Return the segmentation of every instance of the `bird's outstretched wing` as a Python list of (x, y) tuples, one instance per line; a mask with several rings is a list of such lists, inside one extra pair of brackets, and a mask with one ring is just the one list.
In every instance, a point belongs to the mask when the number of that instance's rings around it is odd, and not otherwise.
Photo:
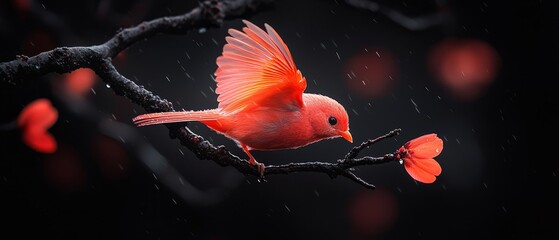
[(245, 19), (244, 23), (248, 26), (243, 28), (243, 32), (232, 29), (228, 30), (231, 36), (225, 38), (228, 43), (224, 46), (222, 56), (218, 57), (217, 62), (218, 68), (215, 73), (217, 85), (216, 92), (218, 96), (219, 108), (226, 112), (234, 112), (245, 109), (260, 106), (292, 110), (304, 106), (302, 95), (306, 87), (306, 81), (295, 65), (288, 48), (274, 29), (265, 23), (266, 32)]

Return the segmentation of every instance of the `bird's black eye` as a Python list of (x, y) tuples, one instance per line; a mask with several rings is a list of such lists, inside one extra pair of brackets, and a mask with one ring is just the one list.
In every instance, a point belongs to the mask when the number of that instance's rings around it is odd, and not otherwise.
[(331, 116), (332, 117), (329, 117), (328, 121), (330, 125), (335, 125), (337, 124), (337, 120), (336, 118)]

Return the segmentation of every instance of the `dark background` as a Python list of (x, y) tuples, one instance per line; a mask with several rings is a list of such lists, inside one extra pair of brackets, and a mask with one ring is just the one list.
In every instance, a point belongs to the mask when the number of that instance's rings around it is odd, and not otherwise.
[[(320, 93), (338, 100), (348, 110), (351, 130), (356, 143), (381, 135), (395, 128), (403, 128), (402, 135), (373, 146), (363, 154), (376, 156), (394, 151), (410, 139), (433, 132), (444, 139), (445, 149), (437, 159), (444, 170), (435, 183), (428, 185), (414, 182), (398, 163), (360, 167), (356, 173), (379, 188), (373, 192), (343, 178), (329, 179), (325, 174), (303, 173), (268, 177), (266, 182), (245, 176), (228, 167), (221, 167), (210, 161), (201, 161), (169, 136), (166, 127), (156, 126), (139, 129), (132, 127), (131, 118), (144, 111), (124, 98), (117, 96), (99, 80), (92, 86), (93, 90), (78, 100), (66, 98), (60, 89), (62, 76), (54, 73), (24, 84), (12, 85), (1, 82), (2, 116), (0, 175), (0, 233), (21, 239), (33, 236), (60, 239), (464, 239), (555, 239), (559, 237), (557, 215), (558, 160), (555, 151), (557, 97), (554, 82), (558, 80), (558, 19), (553, 1), (437, 1), (444, 7), (437, 7), (436, 1), (378, 1), (384, 6), (414, 18), (444, 12), (444, 21), (422, 30), (410, 30), (383, 14), (354, 8), (339, 1), (277, 1), (272, 7), (247, 19), (258, 25), (270, 24), (277, 30), (291, 50), (296, 64), (309, 81), (307, 92)], [(18, 54), (32, 55), (57, 47), (101, 44), (119, 29), (162, 16), (182, 14), (197, 6), (197, 1), (106, 1), (33, 1), (29, 8), (22, 10), (16, 7), (21, 1), (1, 1), (0, 6), (0, 61), (11, 61)], [(229, 28), (241, 29), (242, 21), (227, 20), (220, 29), (203, 29), (178, 36), (162, 35), (137, 43), (114, 61), (122, 74), (172, 102), (176, 109), (206, 109), (217, 107), (212, 76)], [(428, 59), (433, 48), (446, 38), (481, 40), (493, 48), (499, 56), (497, 72), (474, 98), (457, 98), (429, 69)], [(48, 155), (36, 153), (22, 143), (19, 130), (8, 127), (26, 104), (41, 96), (51, 99), (61, 115), (51, 130), (59, 145), (58, 152)], [(378, 96), (368, 97), (357, 94), (347, 85), (348, 63), (356, 54), (365, 54), (365, 49), (378, 51), (392, 60), (394, 85)], [(339, 138), (317, 143), (301, 149), (254, 153), (256, 159), (267, 164), (312, 161), (336, 161), (353, 146)], [(143, 163), (152, 160), (137, 150), (145, 147), (159, 152), (181, 176), (199, 190), (174, 188), (160, 180), (165, 177)], [(218, 145), (224, 145), (235, 154), (245, 157), (234, 143), (194, 122), (190, 128)], [(176, 192), (199, 195), (199, 199), (182, 195)]]

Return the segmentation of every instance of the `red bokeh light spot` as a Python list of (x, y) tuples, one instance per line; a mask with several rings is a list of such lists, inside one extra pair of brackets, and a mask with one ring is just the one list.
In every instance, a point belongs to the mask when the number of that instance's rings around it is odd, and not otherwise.
[(99, 135), (96, 139), (92, 147), (92, 151), (94, 156), (98, 163), (101, 170), (107, 178), (117, 178), (122, 176), (125, 172), (128, 161), (127, 157), (127, 153), (121, 142), (118, 142), (111, 138), (101, 135)]
[(398, 75), (397, 67), (393, 56), (389, 51), (379, 48), (367, 48), (367, 51), (352, 56), (346, 63), (344, 73), (349, 87), (352, 91), (365, 98), (379, 98), (388, 95), (395, 85)]
[(83, 168), (82, 168), (79, 156), (76, 151), (67, 145), (61, 144), (60, 148), (55, 154), (49, 155), (44, 159), (44, 170), (47, 181), (55, 188), (62, 191), (75, 191), (80, 189), (84, 185), (85, 179), (85, 173)]
[(85, 94), (90, 92), (91, 87), (95, 84), (96, 76), (95, 72), (90, 69), (84, 68), (80, 68), (68, 74), (65, 74), (64, 79), (64, 84), (66, 88), (69, 92), (78, 96), (82, 96)]
[(369, 238), (385, 232), (390, 229), (395, 222), (398, 216), (398, 205), (396, 197), (388, 191), (383, 189), (378, 189), (374, 191), (366, 190), (359, 192), (350, 200), (348, 210), (348, 217), (352, 229), (356, 235), (365, 238)]
[(55, 152), (57, 148), (57, 143), (55, 138), (48, 132), (44, 129), (40, 128), (29, 128), (23, 132), (22, 137), (24, 143), (34, 150), (41, 153), (45, 153), (49, 154)]
[(456, 99), (466, 101), (474, 100), (481, 96), (494, 80), (498, 71), (500, 64), (500, 57), (494, 48), (486, 42), (475, 39), (446, 39), (439, 43), (435, 47), (431, 52), (429, 58), (430, 69), (436, 77), (450, 92)]
[(119, 52), (113, 60), (113, 62), (115, 65), (119, 65), (124, 64), (127, 60), (128, 56), (128, 52), (126, 50), (122, 50), (124, 51)]
[(55, 139), (48, 131), (49, 128), (55, 124), (58, 118), (58, 112), (52, 105), (48, 99), (37, 99), (29, 104), (22, 110), (17, 119), (17, 126), (21, 129), (23, 142), (31, 148), (40, 153), (52, 153), (56, 151), (57, 147), (57, 143)]
[(13, 0), (13, 3), (16, 10), (23, 14), (29, 12), (30, 9), (32, 5), (32, 0)]

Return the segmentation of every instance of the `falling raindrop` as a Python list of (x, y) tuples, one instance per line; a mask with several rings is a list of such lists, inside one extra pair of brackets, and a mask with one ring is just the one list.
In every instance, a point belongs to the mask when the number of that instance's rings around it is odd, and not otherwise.
[(180, 177), (178, 178), (180, 183), (182, 184), (180, 185), (184, 185), (185, 184), (184, 180)]
[(285, 209), (290, 212), (291, 212), (290, 208), (285, 204), (284, 205)]
[(417, 108), (418, 106), (412, 98), (410, 98), (411, 103)]
[(184, 72), (187, 77), (192, 80), (194, 80), (193, 76), (192, 78), (190, 74), (185, 71), (186, 72)]

